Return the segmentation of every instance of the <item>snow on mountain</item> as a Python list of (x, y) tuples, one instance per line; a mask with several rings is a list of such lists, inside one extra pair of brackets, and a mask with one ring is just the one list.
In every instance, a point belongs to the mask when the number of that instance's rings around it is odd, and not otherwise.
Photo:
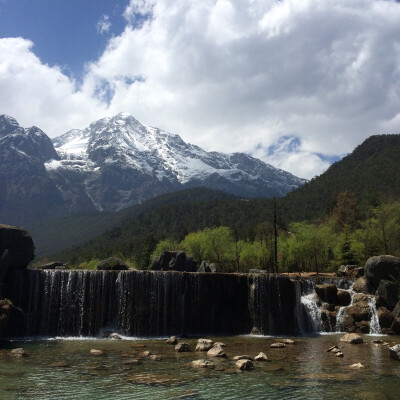
[[(305, 183), (305, 181), (243, 153), (226, 154), (215, 152), (207, 152), (197, 146), (185, 143), (180, 136), (152, 127), (143, 125), (129, 114), (121, 113), (116, 116), (97, 120), (84, 130), (73, 129), (51, 141), (38, 127), (22, 128), (15, 119), (4, 115), (0, 116), (0, 172), (3, 176), (0, 186), (3, 190), (3, 207), (0, 211), (6, 217), (12, 214), (17, 222), (22, 209), (28, 217), (40, 209), (40, 216), (49, 213), (86, 213), (98, 210), (116, 211), (161, 194), (191, 187), (202, 186), (245, 197), (259, 197), (282, 196), (291, 190)], [(18, 188), (9, 192), (7, 188)]]
[[(61, 165), (53, 162), (45, 164), (47, 169), (53, 169), (57, 166), (65, 168), (78, 169), (100, 168), (101, 165), (114, 164), (124, 168), (133, 169), (145, 175), (150, 175), (161, 182), (165, 180), (182, 185), (189, 185), (195, 182), (203, 182), (215, 174), (233, 184), (247, 181), (252, 182), (259, 181), (268, 187), (271, 195), (282, 195), (304, 183), (305, 181), (244, 154), (226, 154), (214, 152), (208, 153), (197, 146), (185, 143), (179, 136), (159, 129), (143, 125), (129, 114), (121, 113), (111, 118), (104, 118), (91, 124), (88, 128), (81, 130), (72, 130), (52, 141), (61, 158)], [(267, 195), (261, 189), (257, 191), (257, 195)], [(78, 164), (78, 161), (87, 160), (87, 165)], [(255, 195), (253, 190), (248, 193), (249, 197)], [(76, 164), (70, 162), (73, 158), (77, 160)]]

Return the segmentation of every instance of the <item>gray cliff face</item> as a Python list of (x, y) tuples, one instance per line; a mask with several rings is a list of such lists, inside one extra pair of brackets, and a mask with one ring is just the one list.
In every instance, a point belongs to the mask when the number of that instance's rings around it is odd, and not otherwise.
[(27, 188), (23, 181), (27, 179), (38, 191), (48, 197), (49, 192), (51, 204), (44, 203), (50, 212), (86, 213), (96, 211), (116, 211), (158, 195), (180, 189), (201, 186), (224, 191), (235, 195), (249, 197), (261, 197), (282, 196), (306, 181), (249, 156), (241, 153), (227, 154), (205, 151), (197, 146), (186, 143), (178, 136), (159, 129), (143, 125), (130, 115), (122, 113), (110, 118), (105, 118), (94, 122), (84, 130), (74, 129), (51, 141), (40, 129), (34, 127), (27, 129), (20, 127), (15, 119), (5, 116), (0, 116), (0, 148), (2, 152), (0, 174), (4, 172), (6, 164), (10, 168), (18, 158), (18, 166), (22, 163), (24, 167), (12, 168), (12, 179), (8, 178), (5, 198), (0, 197), (0, 217), (7, 216), (7, 208), (12, 200), (9, 194), (18, 188), (20, 197), (25, 198), (22, 189), (32, 192), (32, 186)]

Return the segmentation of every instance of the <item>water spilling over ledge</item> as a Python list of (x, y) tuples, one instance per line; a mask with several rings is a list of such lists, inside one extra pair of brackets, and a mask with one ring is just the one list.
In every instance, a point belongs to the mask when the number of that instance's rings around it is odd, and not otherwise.
[(299, 335), (314, 332), (315, 324), (301, 299), (304, 283), (281, 276), (270, 275), (189, 273), (169, 272), (131, 271), (110, 272), (104, 271), (18, 271), (9, 276), (7, 296), (11, 298), (15, 306), (23, 310), (24, 317), (14, 318), (5, 334), (12, 336), (101, 336), (113, 330), (125, 335), (142, 337), (151, 336), (211, 334), (222, 335), (249, 334), (254, 327), (263, 335)]

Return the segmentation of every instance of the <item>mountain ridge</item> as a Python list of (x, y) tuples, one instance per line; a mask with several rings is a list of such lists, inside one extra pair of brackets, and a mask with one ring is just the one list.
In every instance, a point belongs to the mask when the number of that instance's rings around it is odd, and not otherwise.
[[(180, 136), (155, 128), (143, 125), (129, 114), (121, 113), (113, 117), (108, 117), (93, 122), (83, 130), (73, 129), (51, 141), (43, 131), (36, 127), (22, 128), (15, 119), (4, 115), (0, 117), (0, 175), (4, 181), (1, 188), (5, 191), (0, 197), (0, 219), (11, 224), (24, 225), (37, 217), (67, 214), (105, 212), (114, 212), (165, 193), (200, 186), (244, 197), (280, 197), (307, 181), (285, 171), (277, 169), (257, 159), (242, 153), (227, 154), (214, 152), (207, 152), (195, 145), (185, 143)], [(12, 166), (16, 158), (19, 163), (17, 167)]]

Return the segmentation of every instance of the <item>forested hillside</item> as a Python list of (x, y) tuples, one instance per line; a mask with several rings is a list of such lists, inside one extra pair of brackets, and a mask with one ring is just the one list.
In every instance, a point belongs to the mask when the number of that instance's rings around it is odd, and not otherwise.
[[(303, 235), (301, 241), (311, 240), (318, 244), (313, 227), (324, 227), (335, 235), (325, 234), (326, 240), (340, 240), (342, 247), (340, 251), (332, 246), (325, 248), (328, 253), (316, 262), (333, 267), (344, 259), (356, 262), (372, 252), (385, 250), (384, 240), (377, 238), (382, 205), (393, 203), (400, 196), (400, 135), (372, 136), (342, 160), (334, 164), (323, 174), (283, 198), (277, 200), (277, 216), (281, 242), (291, 240), (287, 234), (296, 231), (298, 235)], [(228, 227), (235, 240), (254, 242), (260, 238), (260, 232), (270, 229), (273, 218), (273, 201), (269, 199), (245, 199), (235, 198), (202, 189), (201, 191), (192, 190), (180, 192), (179, 197), (162, 197), (143, 204), (140, 212), (134, 208), (125, 210), (125, 218), (114, 216), (125, 223), (86, 243), (58, 253), (54, 256), (75, 265), (115, 255), (128, 260), (137, 267), (144, 268), (148, 266), (151, 254), (161, 240), (167, 239), (179, 244), (189, 233), (220, 226)], [(365, 234), (376, 234), (376, 241), (369, 246), (364, 239), (363, 249), (360, 248), (362, 240), (355, 244), (355, 234), (360, 238), (362, 228)], [(293, 254), (284, 256), (284, 249), (280, 247), (282, 265), (305, 264), (305, 261), (287, 261)], [(393, 225), (398, 213), (396, 204), (391, 210), (387, 219)], [(351, 250), (356, 256), (345, 256), (346, 248), (350, 249), (352, 240), (359, 250)], [(315, 224), (301, 225), (292, 225), (301, 221), (308, 221)], [(347, 217), (337, 217), (342, 211)], [(396, 240), (395, 231), (391, 240)], [(351, 219), (347, 211), (354, 214)], [(397, 249), (394, 243), (393, 252)], [(318, 236), (324, 230), (319, 230)]]

